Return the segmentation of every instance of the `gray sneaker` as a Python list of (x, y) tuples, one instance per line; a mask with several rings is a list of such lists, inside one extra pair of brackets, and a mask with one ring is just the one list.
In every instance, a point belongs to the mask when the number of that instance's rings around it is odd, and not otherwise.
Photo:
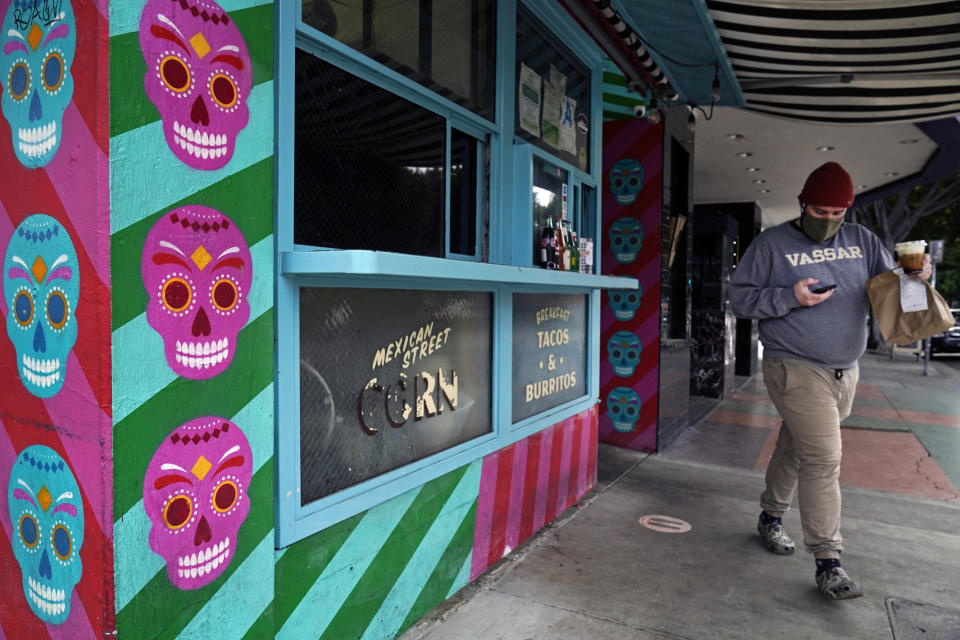
[(796, 548), (794, 543), (784, 530), (782, 524), (777, 522), (772, 522), (768, 524), (758, 521), (757, 529), (766, 547), (772, 552), (779, 555), (790, 555), (794, 553)]
[(863, 592), (859, 584), (849, 577), (842, 567), (835, 567), (822, 572), (816, 576), (816, 580), (818, 588), (825, 597), (832, 600), (840, 600), (856, 598), (862, 596)]

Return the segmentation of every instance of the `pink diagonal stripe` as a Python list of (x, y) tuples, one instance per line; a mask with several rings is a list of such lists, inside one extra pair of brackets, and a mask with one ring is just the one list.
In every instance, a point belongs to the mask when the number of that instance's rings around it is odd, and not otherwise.
[(526, 438), (514, 444), (513, 461), (505, 535), (505, 555), (517, 547), (520, 541), (519, 534), (523, 508), (523, 502), (529, 438)]
[(579, 489), (579, 478), (581, 461), (583, 457), (582, 437), (582, 427), (580, 416), (576, 415), (567, 420), (571, 439), (571, 460), (568, 478), (568, 482), (567, 497), (565, 501), (564, 508), (568, 508), (577, 500)]
[(597, 479), (598, 449), (599, 440), (598, 435), (598, 425), (599, 405), (594, 405), (590, 410), (588, 414), (589, 425), (588, 432), (588, 437), (590, 440), (590, 450), (587, 480), (588, 484), (588, 490), (596, 486)]
[(496, 488), (498, 463), (498, 453), (493, 453), (483, 459), (482, 464), (475, 529), (475, 533), (471, 563), (470, 580), (474, 579), (486, 570), (488, 551), (489, 547)]
[(541, 444), (540, 448), (533, 525), (532, 530), (536, 531), (543, 527), (546, 523), (547, 497), (550, 484), (550, 471), (552, 455), (553, 438), (551, 433), (552, 429), (541, 430)]
[[(95, 638), (96, 635), (76, 590), (74, 590), (71, 597), (71, 607), (69, 617), (60, 625), (45, 624), (51, 640), (72, 640), (78, 638)], [(95, 605), (101, 605), (98, 601)]]
[[(80, 243), (88, 256), (100, 280), (109, 288), (110, 282), (109, 257), (109, 243), (105, 241), (110, 231), (107, 210), (109, 193), (107, 157), (99, 148), (75, 104), (71, 102), (63, 117), (63, 137), (60, 150), (45, 168), (51, 183), (72, 223), (77, 236), (74, 240)], [(98, 179), (78, 180), (78, 167), (83, 167), (84, 172), (95, 166)], [(97, 206), (103, 206), (102, 216)]]
[(66, 454), (99, 524), (107, 540), (112, 540), (112, 443), (111, 419), (102, 412), (75, 353), (70, 352), (68, 359), (64, 385), (56, 396), (44, 400), (44, 405), (54, 425), (70, 425), (70, 436), (61, 439)]
[(568, 497), (568, 488), (570, 479), (572, 451), (573, 447), (573, 439), (572, 418), (562, 422), (559, 428), (562, 430), (562, 446), (560, 460), (560, 472), (556, 480), (557, 486), (557, 496), (555, 506), (555, 514), (558, 515), (565, 510)]
[(521, 543), (532, 535), (536, 501), (539, 490), (538, 480), (539, 476), (539, 466), (542, 431), (531, 435), (528, 439), (528, 450), (526, 456), (526, 468), (524, 476), (524, 488), (521, 521), (518, 539)]

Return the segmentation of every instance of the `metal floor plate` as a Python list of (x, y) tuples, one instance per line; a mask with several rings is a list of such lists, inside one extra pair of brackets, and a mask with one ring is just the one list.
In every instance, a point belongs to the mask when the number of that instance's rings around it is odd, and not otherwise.
[(888, 598), (887, 603), (888, 612), (895, 640), (960, 640), (960, 611), (898, 599)]

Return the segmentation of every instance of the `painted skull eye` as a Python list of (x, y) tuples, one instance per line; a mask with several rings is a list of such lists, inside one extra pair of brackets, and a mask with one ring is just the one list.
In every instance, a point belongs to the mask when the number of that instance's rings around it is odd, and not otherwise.
[(27, 65), (23, 62), (17, 62), (11, 69), (9, 81), (9, 88), (12, 98), (19, 101), (25, 97), (29, 88), (30, 73)]
[(622, 246), (624, 243), (624, 238), (621, 236), (615, 236), (613, 240), (613, 244), (617, 246)]
[(192, 514), (193, 507), (190, 498), (184, 495), (179, 495), (174, 498), (165, 506), (163, 514), (163, 519), (168, 528), (172, 530), (180, 529), (189, 521)]
[(60, 86), (64, 77), (63, 70), (63, 60), (59, 52), (54, 51), (49, 54), (44, 61), (42, 71), (42, 77), (45, 88), (50, 92), (56, 91)]
[(629, 304), (636, 304), (640, 301), (637, 295), (632, 293), (627, 295), (627, 299)]
[(624, 185), (624, 180), (622, 177), (618, 177), (614, 179), (612, 183), (613, 187), (619, 189), (623, 187)]
[(618, 293), (616, 293), (611, 296), (611, 300), (616, 304), (620, 304), (622, 302), (623, 298), (622, 294)]
[(191, 81), (190, 71), (186, 64), (176, 56), (171, 55), (166, 57), (161, 61), (160, 66), (161, 77), (167, 86), (172, 90), (179, 93), (183, 93), (190, 87)]
[(15, 295), (14, 304), (15, 316), (18, 323), (22, 326), (27, 327), (32, 323), (34, 309), (32, 296), (26, 291), (20, 291)]
[(640, 181), (638, 177), (631, 177), (629, 180), (629, 186), (632, 188), (638, 187), (640, 185)]
[(218, 105), (224, 108), (231, 108), (237, 103), (237, 91), (234, 81), (228, 76), (224, 74), (215, 74), (210, 81), (210, 93)]
[(627, 358), (631, 359), (631, 360), (636, 358), (637, 357), (637, 353), (636, 351), (631, 349), (627, 353)]
[(640, 240), (637, 236), (632, 236), (628, 241), (631, 246), (635, 246), (639, 244)]
[(222, 311), (228, 311), (236, 305), (238, 297), (237, 286), (230, 280), (225, 278), (216, 282), (212, 290), (212, 301), (215, 306)]
[(615, 349), (611, 352), (611, 356), (616, 359), (618, 359), (621, 357), (622, 353), (619, 349)]
[(162, 298), (165, 305), (168, 309), (174, 312), (180, 312), (187, 308), (190, 304), (192, 295), (190, 286), (186, 281), (181, 278), (174, 277), (169, 280), (163, 285), (162, 294)]
[(51, 292), (47, 300), (47, 317), (51, 325), (55, 329), (60, 329), (64, 327), (67, 321), (67, 317), (68, 303), (63, 293), (55, 290)]
[(629, 416), (634, 416), (637, 412), (635, 407), (631, 406), (629, 406), (625, 409), (625, 413)]
[(223, 513), (229, 511), (236, 503), (239, 496), (239, 492), (235, 483), (230, 480), (224, 480), (218, 485), (214, 491), (212, 500), (213, 506), (217, 512)]
[(19, 524), (19, 532), (21, 539), (26, 546), (31, 548), (37, 545), (39, 538), (39, 528), (36, 519), (30, 514), (24, 514), (21, 518)]
[(57, 525), (53, 531), (53, 547), (56, 554), (61, 560), (67, 560), (70, 555), (72, 547), (71, 535), (64, 525)]

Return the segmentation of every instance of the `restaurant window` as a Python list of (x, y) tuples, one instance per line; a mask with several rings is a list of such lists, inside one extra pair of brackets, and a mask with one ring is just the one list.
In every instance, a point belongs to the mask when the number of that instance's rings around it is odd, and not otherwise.
[(300, 291), (300, 500), (303, 505), (490, 432), (492, 428), (491, 382), (493, 294), (482, 291), (440, 291), (385, 289), (301, 287)]
[(496, 0), (409, 0), (401, 3), (396, 0), (302, 0), (302, 18), (303, 22), (490, 121), (494, 120), (496, 45)]
[[(303, 0), (299, 3), (278, 3), (279, 23), (295, 30), (295, 37), (278, 37), (278, 257), (277, 302), (278, 542), (281, 547), (376, 505), (591, 406), (595, 386), (591, 331), (597, 299), (590, 281), (571, 276), (558, 291), (547, 291), (545, 277), (519, 256), (531, 224), (544, 224), (546, 217), (568, 218), (572, 229), (596, 225), (596, 165), (589, 152), (590, 78), (599, 79), (600, 52), (559, 7), (541, 6), (536, 18), (521, 9), (521, 27), (532, 34), (523, 52), (525, 63), (550, 81), (536, 117), (544, 136), (515, 135), (493, 105), (516, 90), (512, 57), (506, 58), (496, 87), (497, 0), (329, 0)], [(514, 214), (511, 204), (518, 193), (535, 203), (527, 217)], [(571, 108), (567, 123), (541, 108), (553, 103)], [(590, 66), (577, 62), (565, 47), (592, 55)], [(501, 20), (516, 11), (515, 2), (499, 7)], [(513, 49), (500, 42), (500, 55), (510, 56)], [(513, 158), (526, 153), (521, 168)]]
[(554, 35), (527, 10), (518, 5), (516, 40), (516, 136), (584, 171), (589, 171), (590, 157), (591, 88), (589, 71), (558, 40)]
[[(294, 178), (294, 242), (299, 245), (340, 249), (365, 249), (445, 258), (448, 232), (450, 237), (450, 253), (477, 259), (483, 254), (478, 242), (478, 213), (483, 196), (477, 186), (486, 184), (480, 161), (486, 142), (447, 124), (449, 119), (298, 48), (296, 55), (295, 165)], [(448, 172), (450, 185), (450, 207), (446, 195)]]
[(342, 249), (366, 249), (440, 257), (444, 256), (444, 199), (446, 128), (445, 118), (347, 72), (300, 49), (296, 53), (295, 180), (294, 240), (297, 244)]

